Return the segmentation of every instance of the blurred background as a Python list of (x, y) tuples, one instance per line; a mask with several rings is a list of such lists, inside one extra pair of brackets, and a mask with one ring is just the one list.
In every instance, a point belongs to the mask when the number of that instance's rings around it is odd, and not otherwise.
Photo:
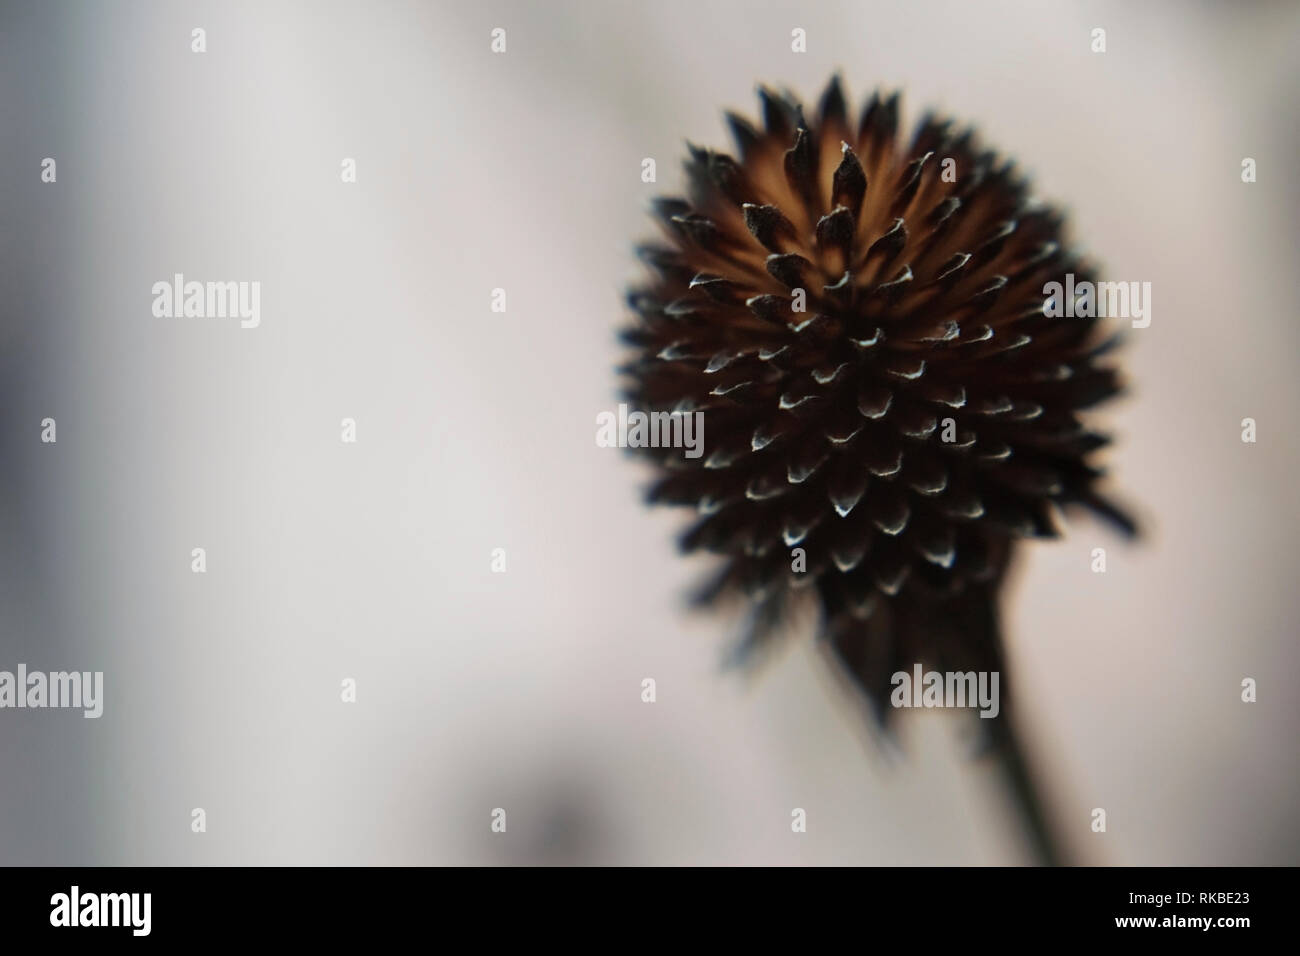
[[(1025, 548), (1004, 610), (1017, 693), (1062, 829), (1080, 861), (1121, 864), (1298, 864), (1297, 548), (1297, 241), (1296, 4), (599, 2), (150, 3), (2, 3), (0, 24), (0, 670), (103, 670), (106, 708), (98, 721), (67, 711), (0, 710), (0, 864), (1016, 864), (1028, 859), (991, 767), (973, 760), (951, 714), (904, 713), (902, 760), (883, 760), (803, 627), (758, 674), (723, 673), (720, 663), (739, 622), (687, 613), (681, 598), (707, 565), (678, 558), (673, 535), (690, 516), (641, 506), (642, 466), (594, 443), (595, 415), (615, 406), (623, 287), (642, 275), (631, 246), (651, 233), (649, 198), (679, 190), (683, 140), (727, 149), (722, 108), (754, 113), (757, 81), (815, 97), (837, 68), (855, 100), (879, 86), (903, 88), (908, 120), (932, 106), (977, 125), (987, 142), (1017, 157), (1043, 197), (1063, 204), (1106, 278), (1152, 282), (1153, 323), (1129, 336), (1130, 396), (1106, 410), (1115, 490), (1145, 521), (1147, 538), (1133, 547), (1077, 516), (1064, 540)], [(191, 279), (261, 281), (261, 321), (155, 318), (150, 286), (179, 272)], [(641, 183), (641, 158), (656, 158), (659, 183)], [(1108, 573), (1090, 572), (1092, 548), (1107, 548)], [(39, 441), (44, 417), (57, 419), (57, 444)], [(1242, 418), (1257, 419), (1258, 443), (1241, 442)], [(43, 158), (57, 159), (57, 184), (40, 182)], [(1258, 680), (1258, 703), (1241, 703), (1244, 677)], [(492, 809), (508, 811), (506, 835), (490, 832)], [(1242, 158), (1258, 161), (1258, 183), (1241, 182)], [(340, 441), (340, 419), (356, 419), (356, 444)], [(194, 547), (207, 549), (207, 573), (191, 573)], [(507, 313), (490, 311), (492, 289), (507, 290)], [(807, 811), (807, 833), (790, 832), (794, 807)], [(791, 52), (793, 28), (807, 30), (807, 53)], [(340, 182), (343, 159), (356, 159), (357, 183)], [(1108, 813), (1106, 834), (1089, 831), (1096, 807)], [(191, 832), (192, 809), (206, 810), (207, 833)], [(206, 53), (191, 53), (192, 29), (206, 30)], [(1094, 27), (1106, 29), (1106, 53), (1090, 51)], [(642, 679), (656, 680), (657, 702), (641, 702)], [(506, 573), (492, 573), (492, 549), (506, 549)], [(506, 53), (490, 52), (495, 27), (506, 29)]]

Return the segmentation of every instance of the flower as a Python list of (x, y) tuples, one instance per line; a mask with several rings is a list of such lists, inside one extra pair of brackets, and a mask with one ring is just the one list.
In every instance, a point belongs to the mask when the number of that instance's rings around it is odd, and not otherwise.
[(1114, 343), (1094, 317), (1061, 317), (1045, 307), (1048, 283), (1095, 279), (1064, 240), (1062, 214), (1032, 199), (1014, 165), (981, 146), (972, 132), (930, 114), (907, 139), (899, 134), (899, 97), (873, 95), (854, 124), (837, 77), (825, 91), (810, 122), (797, 99), (761, 88), (762, 128), (728, 113), (737, 156), (689, 145), (686, 198), (658, 199), (652, 208), (667, 238), (639, 248), (652, 278), (627, 294), (636, 321), (621, 336), (635, 352), (623, 368), (628, 402), (645, 411), (702, 414), (704, 454), (691, 458), (672, 448), (642, 448), (660, 469), (648, 500), (697, 508), (700, 515), (682, 537), (682, 549), (722, 555), (722, 570), (698, 595), (704, 605), (744, 594), (754, 608), (742, 652), (765, 646), (798, 594), (811, 594), (820, 609), (821, 635), (884, 722), (892, 675), (921, 661), (945, 670), (999, 671), (1003, 659), (996, 599), (1017, 540), (1057, 536), (1061, 507), (1082, 506), (1132, 533), (1133, 522), (1097, 491), (1102, 472), (1091, 460), (1108, 439), (1085, 426), (1079, 413), (1119, 392), (1118, 376), (1103, 360)]

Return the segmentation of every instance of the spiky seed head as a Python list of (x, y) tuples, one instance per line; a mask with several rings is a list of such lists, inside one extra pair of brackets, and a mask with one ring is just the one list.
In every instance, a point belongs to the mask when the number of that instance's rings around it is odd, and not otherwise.
[(1013, 165), (980, 146), (972, 132), (928, 114), (908, 138), (899, 134), (899, 96), (873, 95), (853, 122), (837, 77), (809, 120), (795, 97), (760, 88), (761, 125), (728, 113), (737, 155), (689, 146), (686, 198), (660, 198), (652, 206), (666, 239), (639, 248), (653, 278), (627, 295), (637, 320), (621, 336), (636, 352), (624, 368), (627, 398), (638, 410), (703, 413), (705, 453), (691, 460), (678, 449), (644, 448), (662, 469), (649, 500), (698, 508), (699, 516), (681, 540), (685, 551), (711, 551), (726, 558), (720, 573), (699, 595), (703, 604), (744, 593), (755, 607), (745, 647), (753, 649), (772, 633), (793, 593), (808, 587), (820, 606), (825, 639), (883, 716), (892, 672), (919, 660), (954, 669), (998, 670), (1001, 654), (994, 599), (1016, 539), (1057, 535), (1057, 506), (1079, 504), (1133, 531), (1130, 521), (1095, 490), (1102, 473), (1088, 460), (1108, 439), (1084, 426), (1078, 413), (1118, 392), (1116, 371), (1098, 362), (1113, 341), (1103, 338), (1096, 319), (1048, 317), (1044, 308), (1046, 283), (1095, 279), (1064, 241), (1061, 213), (1032, 199)]

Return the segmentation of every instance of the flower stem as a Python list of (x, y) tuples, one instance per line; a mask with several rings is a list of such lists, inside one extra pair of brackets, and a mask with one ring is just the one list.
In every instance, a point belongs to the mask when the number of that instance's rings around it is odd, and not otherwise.
[(1026, 831), (1037, 866), (1063, 866), (1069, 864), (1061, 843), (1054, 832), (1037, 777), (1033, 771), (1022, 739), (1005, 712), (996, 723), (1000, 726), (994, 742), (994, 749), (1017, 812)]

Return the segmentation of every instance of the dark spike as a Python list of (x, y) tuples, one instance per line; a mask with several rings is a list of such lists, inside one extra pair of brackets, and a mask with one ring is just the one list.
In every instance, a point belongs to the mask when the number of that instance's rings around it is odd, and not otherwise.
[(671, 221), (678, 229), (680, 233), (701, 249), (710, 250), (717, 248), (723, 242), (723, 235), (717, 224), (707, 217), (693, 213), (685, 215), (673, 216)]
[(903, 215), (907, 210), (919, 187), (926, 164), (933, 154), (929, 153), (912, 161), (903, 172), (896, 195), (891, 205), (891, 215), (898, 217)]
[(784, 169), (787, 181), (795, 195), (800, 198), (811, 215), (815, 215), (819, 205), (817, 180), (817, 163), (812, 138), (806, 129), (800, 128), (796, 133), (794, 146), (786, 152), (784, 158)]
[(808, 260), (797, 254), (792, 253), (779, 255), (775, 254), (767, 257), (765, 267), (770, 275), (789, 289), (808, 288), (807, 278), (811, 273), (812, 265)]
[(864, 109), (860, 123), (860, 139), (873, 141), (878, 144), (892, 142), (897, 134), (899, 94), (895, 92), (883, 100), (875, 93)]
[(761, 85), (758, 90), (762, 111), (764, 126), (767, 133), (779, 143), (788, 142), (795, 130), (795, 117), (788, 103), (776, 93)]
[(845, 207), (839, 206), (818, 221), (815, 230), (816, 245), (822, 250), (832, 249), (837, 250), (845, 262), (850, 260), (855, 231), (854, 215)]
[(707, 173), (711, 182), (717, 190), (734, 204), (741, 205), (754, 199), (754, 191), (741, 166), (732, 157), (722, 153), (710, 153), (707, 166)]
[(901, 218), (893, 221), (888, 230), (872, 243), (868, 248), (866, 259), (869, 262), (875, 260), (890, 261), (902, 251), (906, 244), (907, 234), (904, 222)]
[(842, 160), (833, 174), (832, 189), (832, 204), (846, 207), (856, 217), (859, 213), (869, 183), (857, 156), (847, 143), (841, 143)]
[(776, 206), (747, 204), (743, 208), (745, 225), (753, 237), (763, 246), (771, 252), (778, 253), (788, 252), (797, 235), (795, 228)]
[(818, 110), (819, 124), (824, 127), (846, 128), (847, 120), (847, 107), (839, 75), (835, 74), (831, 79), (821, 98)]
[(961, 207), (961, 201), (956, 197), (946, 197), (937, 204), (925, 218), (924, 222), (928, 226), (936, 229), (948, 223)]
[(733, 112), (729, 111), (724, 114), (732, 136), (742, 162), (747, 162), (754, 158), (756, 147), (761, 143), (761, 134), (743, 117)]

